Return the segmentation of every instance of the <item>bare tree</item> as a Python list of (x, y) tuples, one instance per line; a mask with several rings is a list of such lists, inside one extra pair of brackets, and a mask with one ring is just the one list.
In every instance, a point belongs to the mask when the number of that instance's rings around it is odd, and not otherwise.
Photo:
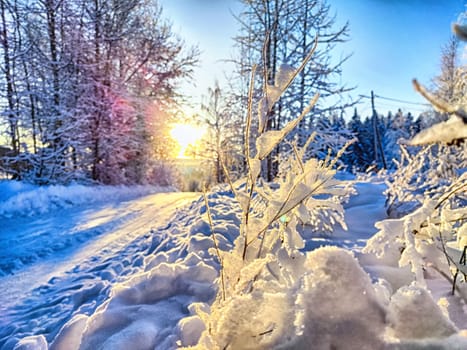
[[(320, 114), (327, 114), (336, 109), (340, 110), (347, 106), (327, 98), (339, 96), (350, 90), (336, 82), (334, 78), (339, 76), (345, 58), (338, 60), (333, 60), (331, 55), (337, 44), (348, 39), (348, 28), (347, 24), (335, 30), (335, 18), (331, 15), (330, 7), (325, 0), (288, 1), (282, 0), (240, 0), (244, 5), (244, 11), (237, 17), (242, 25), (241, 33), (235, 39), (243, 51), (243, 56), (249, 55), (252, 62), (262, 62), (258, 71), (262, 71), (261, 77), (256, 85), (260, 92), (262, 86), (274, 86), (278, 80), (287, 78), (277, 75), (279, 71), (286, 75), (293, 70), (286, 67), (298, 67), (310, 51), (315, 51), (309, 63), (300, 73), (300, 79), (287, 92), (269, 112), (265, 125), (266, 130), (277, 130), (282, 127), (299, 113), (317, 91), (322, 95), (320, 101), (302, 122), (297, 132), (304, 143), (315, 127), (316, 116)], [(265, 178), (273, 179), (277, 171), (277, 164), (273, 161), (280, 149), (276, 149), (266, 162)], [(242, 69), (243, 74), (249, 72)]]
[(460, 47), (458, 38), (453, 35), (442, 49), (440, 66), (441, 70), (440, 74), (433, 80), (435, 87), (435, 95), (439, 98), (452, 105), (460, 103), (466, 94), (461, 90), (465, 88), (465, 75), (459, 62), (459, 51)]
[[(1, 26), (0, 30), (1, 34), (1, 47), (3, 51), (3, 61), (4, 65), (3, 74), (6, 94), (2, 97), (6, 99), (7, 104), (5, 112), (8, 123), (10, 144), (12, 151), (8, 156), (16, 156), (19, 151), (19, 146), (20, 140), (18, 128), (17, 102), (18, 98), (15, 92), (14, 71), (13, 73), (14, 60), (12, 50), (15, 50), (11, 46), (12, 44), (16, 44), (13, 38), (9, 35), (7, 28), (12, 24), (7, 23), (8, 18), (12, 19), (12, 13), (7, 13), (7, 8), (12, 6), (5, 0), (0, 0), (0, 11)], [(19, 178), (18, 170), (15, 165), (11, 168), (14, 178)]]
[(152, 116), (150, 111), (161, 111), (161, 115), (176, 103), (178, 83), (182, 79), (189, 78), (197, 61), (198, 51), (185, 45), (172, 31), (167, 21), (162, 18), (162, 10), (156, 0), (105, 1), (101, 0), (69, 1), (51, 0), (2, 0), (0, 9), (3, 15), (0, 20), (1, 47), (4, 61), (8, 63), (2, 73), (7, 106), (2, 106), (1, 121), (9, 126), (8, 135), (16, 159), (29, 165), (17, 170), (18, 176), (39, 183), (65, 182), (73, 180), (97, 181), (106, 183), (143, 182), (157, 143), (165, 141), (151, 130), (152, 119), (163, 120), (162, 116)]
[(227, 94), (223, 93), (216, 80), (214, 87), (208, 89), (208, 94), (206, 103), (202, 104), (201, 122), (207, 127), (207, 136), (204, 143), (204, 148), (208, 158), (213, 162), (215, 172), (214, 177), (217, 182), (221, 183), (225, 181), (225, 177), (223, 167), (225, 166), (229, 171), (238, 170), (239, 164), (241, 160), (239, 155), (242, 150), (238, 139), (239, 131), (242, 127), (239, 119), (231, 115), (230, 105)]

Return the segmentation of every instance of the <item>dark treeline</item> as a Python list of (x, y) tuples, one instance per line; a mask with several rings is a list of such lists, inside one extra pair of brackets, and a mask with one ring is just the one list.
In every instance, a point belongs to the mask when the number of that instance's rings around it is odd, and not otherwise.
[(334, 127), (347, 128), (351, 134), (355, 139), (354, 143), (349, 146), (347, 151), (343, 156), (341, 160), (347, 170), (354, 173), (359, 172), (374, 171), (378, 171), (382, 169), (393, 170), (396, 166), (395, 160), (400, 161), (401, 152), (399, 144), (411, 138), (422, 129), (435, 122), (438, 118), (434, 116), (430, 116), (431, 113), (424, 113), (415, 119), (410, 112), (404, 114), (400, 109), (395, 113), (390, 112), (386, 115), (378, 115), (363, 117), (359, 115), (356, 108), (352, 117), (346, 122), (341, 118), (333, 122)]

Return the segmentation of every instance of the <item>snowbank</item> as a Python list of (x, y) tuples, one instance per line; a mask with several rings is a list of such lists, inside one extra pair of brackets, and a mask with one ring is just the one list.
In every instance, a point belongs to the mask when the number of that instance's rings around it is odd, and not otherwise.
[[(95, 313), (89, 316), (78, 314), (65, 325), (47, 349), (61, 350), (84, 349), (174, 349), (182, 345), (195, 345), (205, 326), (193, 314), (197, 304), (210, 305), (217, 292), (216, 281), (220, 264), (209, 252), (213, 245), (206, 215), (206, 208), (203, 201), (199, 200), (187, 210), (178, 212), (168, 225), (154, 233), (152, 243), (142, 260), (140, 272), (132, 275), (124, 282), (114, 284), (109, 299), (97, 309)], [(216, 217), (222, 221), (219, 226), (219, 238), (224, 249), (228, 249), (231, 244), (229, 240), (235, 233), (236, 218), (225, 203), (225, 197), (215, 194), (209, 199)]]
[(44, 186), (39, 187), (33, 185), (15, 181), (0, 181), (0, 217), (27, 216), (42, 214), (61, 208), (67, 208), (78, 205), (111, 202), (113, 201), (118, 202), (127, 200), (152, 193), (172, 191), (175, 189), (169, 187), (147, 186), (92, 186), (74, 185), (64, 186), (60, 185)]
[[(78, 313), (66, 323), (54, 338), (41, 335), (25, 338), (16, 345), (16, 350), (133, 349), (173, 349), (184, 347), (202, 349), (216, 349), (215, 343), (221, 343), (232, 349), (372, 349), (467, 349), (466, 332), (461, 330), (449, 319), (445, 305), (437, 300), (426, 286), (419, 283), (412, 283), (414, 275), (410, 268), (404, 269), (398, 265), (396, 254), (401, 249), (398, 239), (403, 229), (402, 220), (386, 220), (377, 224), (380, 231), (362, 252), (354, 252), (338, 247), (325, 247), (306, 252), (295, 260), (296, 276), (291, 277), (288, 290), (274, 288), (274, 280), (252, 292), (237, 295), (229, 305), (216, 316), (215, 323), (207, 325), (205, 316), (216, 310), (211, 310), (218, 287), (219, 262), (215, 252), (206, 207), (201, 198), (187, 209), (178, 211), (166, 226), (153, 232), (149, 249), (136, 258), (139, 268), (125, 280), (114, 283), (109, 298), (92, 313)], [(229, 192), (219, 191), (208, 196), (219, 248), (228, 251), (238, 233), (239, 220), (237, 216), (239, 209)], [(362, 216), (377, 212), (364, 205), (362, 211), (352, 214)], [(360, 184), (360, 193), (372, 193), (364, 188), (374, 184)], [(449, 291), (449, 284), (444, 284), (445, 294)], [(368, 203), (362, 199), (354, 203)], [(461, 317), (467, 317), (460, 309)]]
[(39, 187), (29, 184), (18, 181), (8, 180), (0, 180), (0, 202), (3, 202), (14, 196), (18, 195), (24, 192), (30, 191), (37, 188)]

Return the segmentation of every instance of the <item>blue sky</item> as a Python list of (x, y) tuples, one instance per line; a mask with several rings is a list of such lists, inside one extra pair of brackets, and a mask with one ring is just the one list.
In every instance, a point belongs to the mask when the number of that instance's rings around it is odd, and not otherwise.
[[(334, 54), (341, 56), (352, 54), (351, 58), (345, 63), (341, 81), (350, 86), (358, 86), (352, 95), (369, 95), (372, 89), (379, 96), (408, 101), (424, 103), (425, 101), (412, 90), (411, 78), (417, 78), (426, 85), (430, 85), (430, 80), (439, 73), (440, 54), (442, 46), (446, 44), (451, 34), (450, 26), (465, 9), (466, 1), (462, 0), (328, 0), (332, 11), (337, 14), (337, 23), (350, 22), (350, 41), (337, 47)], [(184, 85), (185, 93), (193, 96), (193, 103), (199, 103), (202, 95), (206, 95), (207, 88), (217, 79), (221, 82), (225, 81), (224, 72), (228, 72), (233, 68), (223, 60), (230, 58), (234, 54), (232, 37), (236, 35), (239, 26), (231, 13), (238, 13), (241, 7), (236, 0), (159, 0), (163, 7), (165, 16), (171, 20), (174, 31), (182, 36), (187, 43), (197, 44), (202, 52), (200, 65), (195, 74), (195, 85)], [(380, 113), (385, 113), (389, 110), (395, 110), (401, 105), (404, 110), (418, 114), (424, 107), (416, 105), (404, 104), (376, 98), (376, 107)], [(358, 107), (362, 114), (366, 115), (370, 109), (369, 101), (365, 100)]]

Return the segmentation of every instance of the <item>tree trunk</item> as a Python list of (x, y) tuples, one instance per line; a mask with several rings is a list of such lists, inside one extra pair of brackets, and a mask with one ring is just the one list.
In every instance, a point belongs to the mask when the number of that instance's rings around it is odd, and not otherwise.
[(6, 96), (8, 107), (8, 118), (9, 124), (10, 142), (14, 156), (18, 155), (19, 151), (19, 140), (17, 136), (17, 125), (18, 121), (14, 111), (15, 111), (15, 101), (13, 85), (13, 80), (11, 64), (9, 42), (6, 19), (5, 13), (6, 11), (5, 4), (6, 0), (0, 0), (0, 5), (2, 25), (1, 29), (2, 35), (3, 56), (4, 64), (4, 70), (6, 85)]

